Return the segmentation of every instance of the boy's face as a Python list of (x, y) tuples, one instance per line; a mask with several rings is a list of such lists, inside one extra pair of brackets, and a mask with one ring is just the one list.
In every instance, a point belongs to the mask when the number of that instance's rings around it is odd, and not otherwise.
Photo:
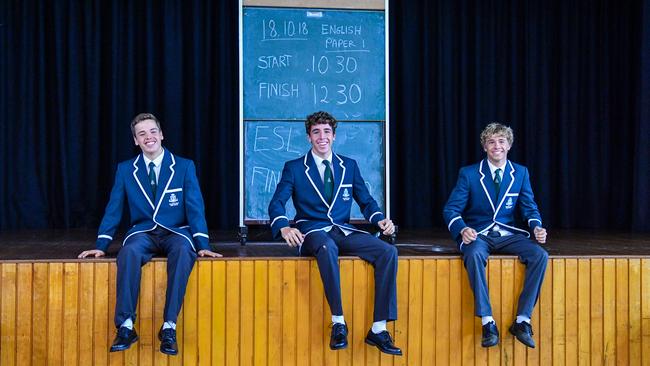
[(487, 154), (489, 160), (494, 164), (499, 166), (507, 160), (507, 154), (511, 147), (505, 135), (500, 134), (496, 134), (488, 137), (485, 142), (483, 147)]
[(321, 158), (325, 158), (329, 156), (332, 150), (332, 144), (335, 139), (335, 133), (332, 128), (329, 124), (317, 124), (312, 126), (308, 135), (308, 139), (312, 146), (312, 151)]
[(152, 159), (158, 156), (162, 150), (161, 142), (164, 138), (162, 132), (155, 121), (150, 119), (146, 119), (138, 123), (134, 127), (135, 134), (134, 137), (134, 141), (135, 145), (140, 147), (143, 152), (148, 158)]

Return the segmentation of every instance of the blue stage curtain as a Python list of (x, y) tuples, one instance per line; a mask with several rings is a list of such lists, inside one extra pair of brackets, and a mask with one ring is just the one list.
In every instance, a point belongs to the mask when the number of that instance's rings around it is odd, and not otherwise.
[(0, 109), (2, 124), (0, 147), (1, 174), (0, 179), (0, 228), (45, 228), (96, 227), (101, 217), (111, 189), (116, 164), (135, 155), (138, 150), (134, 145), (129, 125), (132, 118), (139, 112), (153, 112), (161, 121), (166, 144), (175, 154), (195, 159), (211, 228), (232, 227), (237, 224), (238, 200), (238, 107), (238, 30), (236, 1), (21, 1), (0, 1), (1, 72)]
[[(477, 137), (487, 122), (499, 121), (513, 126), (516, 140), (509, 157), (529, 167), (533, 185), (546, 225), (552, 228), (575, 228), (649, 230), (650, 82), (650, 0), (420, 1), (390, 2), (391, 188), (392, 216), (403, 228), (444, 227), (440, 212), (462, 166), (478, 161), (484, 154)], [(175, 153), (196, 160), (211, 229), (234, 229), (238, 222), (238, 14), (236, 1), (181, 0), (167, 1), (61, 1), (7, 0), (0, 3), (0, 229), (96, 227), (104, 211), (117, 163), (136, 154), (128, 122), (137, 112), (150, 111), (162, 119), (165, 144)]]
[(649, 1), (458, 1), (422, 1), (413, 6), (401, 6), (395, 2), (391, 10), (391, 100), (392, 192), (394, 217), (410, 227), (442, 226), (441, 209), (456, 181), (459, 167), (479, 161), (485, 154), (478, 140), (482, 128), (493, 120), (513, 126), (516, 139), (508, 157), (529, 167), (534, 192), (546, 225), (557, 228), (650, 230), (648, 183), (650, 146), (649, 77)]

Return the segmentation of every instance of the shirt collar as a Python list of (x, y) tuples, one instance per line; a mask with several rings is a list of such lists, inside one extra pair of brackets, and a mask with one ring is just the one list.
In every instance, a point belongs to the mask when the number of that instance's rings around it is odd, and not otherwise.
[(145, 165), (148, 169), (149, 163), (153, 161), (155, 165), (155, 167), (160, 167), (162, 163), (163, 158), (165, 153), (165, 149), (163, 149), (162, 153), (157, 157), (155, 159), (151, 160), (145, 155), (143, 154)]
[(328, 160), (331, 164), (332, 160), (332, 152), (330, 152), (329, 156), (324, 159), (314, 153), (312, 149), (311, 153), (317, 167), (319, 167), (321, 166), (323, 161), (326, 160)]
[(501, 169), (501, 175), (502, 177), (505, 170), (505, 167), (507, 163), (507, 159), (506, 162), (502, 167), (498, 167), (492, 164), (489, 159), (486, 159), (491, 173), (492, 177), (494, 177), (496, 169)]

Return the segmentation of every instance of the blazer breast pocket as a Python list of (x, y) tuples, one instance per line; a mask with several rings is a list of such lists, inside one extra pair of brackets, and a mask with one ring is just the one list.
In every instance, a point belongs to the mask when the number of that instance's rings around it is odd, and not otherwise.
[(169, 207), (177, 207), (183, 199), (183, 189), (181, 188), (177, 188), (173, 189), (169, 189), (165, 191), (166, 199), (165, 197), (165, 202), (168, 206)]
[(509, 210), (513, 209), (516, 204), (518, 196), (518, 193), (509, 193), (511, 194), (506, 194), (504, 204), (504, 209)]
[(352, 184), (341, 184), (341, 188), (340, 195), (342, 200), (348, 202), (346, 201), (350, 201), (352, 194), (353, 189)]

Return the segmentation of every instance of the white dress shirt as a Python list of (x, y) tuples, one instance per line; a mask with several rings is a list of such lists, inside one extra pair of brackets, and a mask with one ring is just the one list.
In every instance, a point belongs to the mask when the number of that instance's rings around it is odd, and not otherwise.
[[(495, 178), (497, 169), (501, 169), (500, 173), (501, 181), (503, 182), (504, 173), (505, 169), (506, 163), (503, 164), (503, 166), (498, 167), (492, 164), (488, 158), (487, 162), (491, 173), (492, 181), (493, 183)], [(495, 224), (490, 230), (499, 232), (501, 236), (508, 236), (513, 234), (509, 231), (501, 227), (497, 224)], [(495, 202), (495, 209), (497, 205), (498, 207), (498, 202)]]
[(329, 156), (324, 159), (317, 155), (312, 151), (311, 152), (312, 156), (314, 159), (316, 166), (318, 169), (320, 177), (322, 182), (324, 182), (324, 178), (325, 166), (323, 163), (324, 160), (327, 160), (329, 164), (332, 171), (332, 177), (334, 177), (334, 172), (332, 164), (332, 155), (334, 155), (330, 152)]
[(149, 173), (149, 163), (153, 161), (154, 165), (154, 170), (156, 177), (156, 182), (158, 182), (161, 166), (163, 159), (165, 151), (164, 148), (162, 152), (162, 153), (155, 158), (155, 159), (151, 160), (145, 155), (143, 154), (145, 165), (147, 169), (147, 176)]
[(491, 174), (492, 180), (494, 183), (495, 174), (497, 169), (501, 169), (500, 174), (502, 182), (503, 180), (503, 176), (505, 169), (505, 162), (502, 167), (498, 167), (494, 165), (488, 160), (488, 164)]

